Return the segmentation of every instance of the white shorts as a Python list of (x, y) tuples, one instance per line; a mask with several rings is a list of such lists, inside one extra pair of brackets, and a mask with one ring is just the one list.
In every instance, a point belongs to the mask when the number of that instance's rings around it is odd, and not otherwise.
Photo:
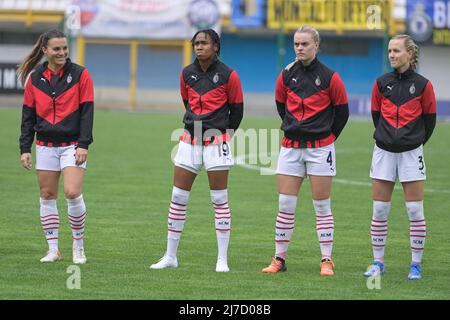
[(207, 171), (229, 170), (234, 163), (233, 157), (231, 151), (229, 142), (224, 142), (220, 144), (211, 144), (207, 146), (193, 145), (180, 141), (177, 153), (174, 159), (175, 166), (181, 167), (194, 173), (198, 174), (202, 168), (204, 166)]
[(75, 145), (71, 145), (63, 147), (51, 147), (36, 145), (36, 170), (61, 171), (66, 167), (70, 166), (82, 168), (86, 169), (86, 162), (79, 166), (75, 165), (75, 151), (76, 153)]
[(375, 145), (373, 152), (372, 161), (370, 172), (370, 178), (395, 182), (398, 176), (400, 182), (404, 182), (426, 180), (426, 168), (423, 153), (423, 147), (422, 145), (413, 150), (397, 153), (393, 153), (382, 149)]
[(276, 173), (285, 175), (303, 177), (308, 175), (319, 176), (336, 176), (335, 150), (334, 143), (333, 143), (324, 147), (314, 148), (286, 148), (282, 146), (280, 151)]

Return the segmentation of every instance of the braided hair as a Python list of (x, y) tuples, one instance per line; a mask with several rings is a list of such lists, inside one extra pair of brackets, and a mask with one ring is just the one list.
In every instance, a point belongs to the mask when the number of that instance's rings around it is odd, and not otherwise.
[(192, 47), (194, 48), (194, 45), (195, 39), (199, 33), (204, 33), (210, 37), (214, 45), (215, 44), (216, 45), (218, 50), (217, 51), (216, 53), (218, 57), (220, 54), (220, 38), (216, 31), (212, 29), (203, 29), (205, 30), (200, 30), (195, 33), (191, 40)]
[(66, 38), (66, 35), (62, 31), (56, 30), (51, 30), (40, 35), (32, 50), (29, 55), (25, 57), (25, 58), (18, 68), (18, 76), (22, 86), (24, 86), (28, 75), (35, 67), (39, 63), (42, 58), (44, 54), (42, 50), (43, 47), (47, 47), (49, 40), (55, 38)]
[(406, 50), (412, 54), (410, 61), (410, 65), (412, 69), (412, 70), (416, 70), (419, 60), (419, 48), (418, 46), (410, 36), (405, 34), (402, 34), (392, 37), (392, 40), (403, 39)]

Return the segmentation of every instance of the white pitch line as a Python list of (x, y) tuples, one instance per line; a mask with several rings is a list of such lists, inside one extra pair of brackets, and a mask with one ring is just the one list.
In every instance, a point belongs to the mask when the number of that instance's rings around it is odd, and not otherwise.
[[(264, 171), (266, 175), (275, 174), (275, 170), (268, 168), (260, 167), (256, 165), (246, 164), (245, 160), (249, 156), (239, 156), (235, 158), (236, 164), (242, 167), (250, 170), (259, 171)], [(369, 182), (358, 181), (343, 179), (333, 178), (333, 182), (350, 185), (354, 185), (361, 186), (370, 187), (373, 185)], [(435, 189), (425, 188), (424, 191), (430, 193), (441, 193), (450, 194), (450, 190), (439, 190)], [(399, 190), (403, 188), (397, 184), (394, 188)]]

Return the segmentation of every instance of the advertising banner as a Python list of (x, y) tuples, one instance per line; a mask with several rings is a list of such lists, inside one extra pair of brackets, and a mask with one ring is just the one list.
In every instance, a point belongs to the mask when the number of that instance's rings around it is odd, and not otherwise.
[(212, 28), (219, 32), (220, 26), (220, 14), (219, 3), (215, 0), (102, 0), (73, 0), (71, 5), (66, 9), (67, 27), (77, 36), (101, 38), (168, 39), (190, 39), (197, 30), (207, 28)]
[(436, 45), (450, 45), (450, 0), (407, 0), (407, 24), (408, 32), (415, 41), (425, 43)]
[(17, 63), (0, 63), (0, 94), (13, 94), (22, 93), (23, 90), (18, 80), (16, 72), (17, 68)]

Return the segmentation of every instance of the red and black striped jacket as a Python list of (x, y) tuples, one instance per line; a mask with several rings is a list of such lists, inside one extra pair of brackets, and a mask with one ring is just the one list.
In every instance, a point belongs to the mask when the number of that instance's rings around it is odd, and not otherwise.
[(382, 76), (375, 81), (372, 93), (372, 116), (375, 127), (374, 137), (377, 146), (384, 150), (397, 153), (415, 149), (421, 145), (426, 143), (431, 136), (436, 123), (436, 100), (432, 84), (429, 80), (410, 69), (402, 73), (395, 71), (386, 74)]
[(49, 146), (61, 146), (75, 143), (80, 147), (86, 149), (92, 143), (93, 113), (93, 82), (87, 69), (74, 63), (68, 58), (63, 68), (55, 75), (48, 67), (48, 62), (39, 65), (30, 75), (26, 83), (22, 112), (21, 136), (19, 140), (21, 153), (30, 153), (35, 133), (37, 144)]
[[(211, 143), (217, 144), (230, 139), (230, 135), (227, 132), (228, 129), (237, 130), (243, 117), (243, 95), (240, 80), (236, 72), (224, 64), (216, 57), (206, 71), (203, 71), (197, 59), (190, 65), (184, 68), (180, 77), (180, 92), (186, 111), (183, 120), (185, 127), (185, 133), (182, 135), (181, 140), (192, 144), (200, 144), (200, 141), (204, 145)], [(201, 129), (194, 130), (194, 124), (200, 125), (201, 120)]]
[(281, 128), (284, 132), (284, 137), (282, 143), (283, 147), (306, 148), (313, 148), (326, 146), (334, 142), (346, 125), (349, 115), (347, 95), (342, 81), (337, 73), (324, 65), (315, 58), (310, 65), (305, 66), (298, 60), (287, 66), (281, 73), (277, 79), (275, 97), (278, 112), (282, 120)]

